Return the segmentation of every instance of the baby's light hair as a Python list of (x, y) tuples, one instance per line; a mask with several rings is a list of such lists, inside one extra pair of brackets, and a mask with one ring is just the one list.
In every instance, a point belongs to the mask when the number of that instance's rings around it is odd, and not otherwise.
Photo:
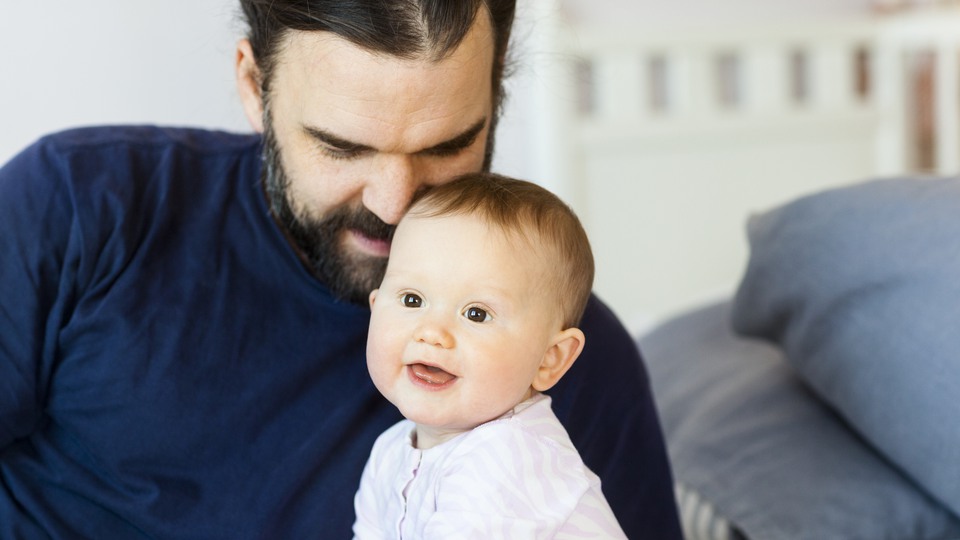
[(437, 217), (453, 215), (476, 215), (507, 233), (512, 233), (525, 240), (535, 249), (544, 249), (545, 255), (554, 257), (558, 264), (548, 265), (552, 275), (550, 287), (561, 310), (564, 328), (575, 327), (580, 322), (591, 292), (594, 278), (594, 260), (587, 235), (575, 213), (553, 193), (536, 184), (491, 173), (469, 173), (423, 193), (415, 199), (408, 213), (414, 217)]

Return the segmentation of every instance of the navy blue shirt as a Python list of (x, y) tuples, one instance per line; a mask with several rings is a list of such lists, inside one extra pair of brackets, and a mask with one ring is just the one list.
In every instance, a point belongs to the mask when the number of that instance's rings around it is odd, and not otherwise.
[[(260, 181), (260, 139), (256, 136), (151, 127), (114, 127), (73, 130), (42, 139), (0, 169), (0, 538), (231, 538), (350, 538), (353, 519), (352, 499), (375, 436), (400, 418), (369, 381), (364, 356), (369, 309), (337, 300), (308, 271), (269, 214)], [(584, 354), (552, 392), (554, 408), (589, 466), (602, 478), (605, 494), (630, 538), (680, 539), (670, 473), (645, 370), (632, 340), (606, 307), (593, 298), (582, 326), (588, 339)]]

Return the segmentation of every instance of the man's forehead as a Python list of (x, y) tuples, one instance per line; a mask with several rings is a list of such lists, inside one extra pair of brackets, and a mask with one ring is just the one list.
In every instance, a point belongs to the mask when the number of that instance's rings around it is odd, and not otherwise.
[(313, 63), (322, 63), (330, 54), (339, 57), (357, 57), (365, 61), (380, 62), (382, 63), (408, 61), (412, 59), (405, 59), (365, 48), (330, 31), (316, 31), (286, 30), (277, 51), (279, 52), (278, 58), (280, 62)]
[(358, 45), (332, 32), (291, 30), (286, 32), (276, 58), (278, 71), (292, 71), (296, 73), (312, 73), (327, 80), (331, 77), (339, 77), (341, 83), (348, 82), (363, 72), (374, 72), (381, 77), (399, 76), (408, 73), (449, 78), (455, 76), (459, 80), (490, 85), (493, 73), (494, 47), (492, 31), (488, 23), (475, 23), (475, 28), (470, 31), (453, 51), (440, 58), (424, 55), (403, 57), (375, 51)]
[[(366, 49), (330, 32), (290, 31), (277, 59), (279, 70), (283, 72), (287, 68), (304, 75), (312, 74), (316, 77), (323, 77), (317, 82), (335, 82), (339, 85), (348, 86), (350, 82), (363, 83), (362, 73), (376, 73), (384, 85), (389, 84), (389, 78), (397, 78), (409, 74), (433, 74), (448, 77), (462, 70), (474, 71), (486, 63), (481, 51), (467, 50), (439, 59), (422, 56), (406, 58)], [(479, 72), (478, 76), (489, 75), (485, 72)]]
[(454, 138), (493, 114), (492, 83), (492, 48), (477, 49), (477, 37), (468, 35), (457, 51), (442, 60), (410, 60), (371, 52), (328, 32), (298, 32), (291, 33), (281, 51), (271, 87), (272, 99), (288, 114), (292, 113), (302, 126), (323, 131), (352, 142), (386, 151), (412, 152), (422, 150)]

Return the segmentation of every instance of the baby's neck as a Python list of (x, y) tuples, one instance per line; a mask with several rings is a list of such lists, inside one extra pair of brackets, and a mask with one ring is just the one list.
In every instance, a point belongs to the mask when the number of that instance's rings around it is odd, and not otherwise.
[(515, 413), (525, 404), (540, 395), (540, 393), (531, 389), (522, 401), (496, 417), (488, 420), (470, 428), (453, 429), (443, 428), (421, 424), (417, 424), (412, 437), (411, 442), (414, 448), (421, 450), (427, 450), (447, 442), (482, 425)]

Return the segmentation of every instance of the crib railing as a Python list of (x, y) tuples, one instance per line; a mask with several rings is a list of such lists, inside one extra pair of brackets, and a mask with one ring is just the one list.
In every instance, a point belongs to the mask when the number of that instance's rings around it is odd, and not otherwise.
[[(630, 134), (692, 133), (733, 127), (852, 120), (873, 122), (876, 147), (875, 173), (886, 176), (921, 171), (948, 175), (960, 172), (960, 8), (944, 7), (885, 16), (866, 16), (859, 20), (812, 22), (793, 25), (689, 31), (628, 32), (581, 28), (565, 23), (553, 33), (553, 48), (573, 64), (567, 69), (577, 83), (573, 103), (579, 115), (578, 143)], [(931, 159), (918, 159), (927, 144)]]
[(592, 118), (608, 121), (630, 122), (636, 119), (703, 122), (728, 120), (731, 115), (814, 114), (818, 112), (867, 106), (868, 88), (857, 84), (869, 67), (864, 60), (873, 46), (873, 25), (865, 23), (838, 25), (800, 25), (773, 29), (760, 28), (748, 33), (737, 30), (704, 32), (688, 35), (648, 35), (625, 41), (624, 36), (586, 34), (567, 43), (573, 46), (568, 52), (582, 59), (581, 70), (585, 77), (582, 109)]

